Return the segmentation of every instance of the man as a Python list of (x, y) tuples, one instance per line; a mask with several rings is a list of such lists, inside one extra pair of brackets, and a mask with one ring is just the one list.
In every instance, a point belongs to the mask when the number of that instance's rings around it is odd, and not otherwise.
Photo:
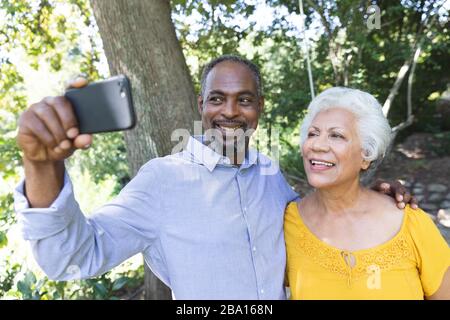
[[(248, 139), (235, 139), (235, 131), (256, 129), (264, 105), (259, 70), (254, 64), (237, 56), (222, 56), (206, 65), (202, 80), (202, 90), (197, 102), (204, 129), (215, 129), (221, 139), (213, 139), (214, 150), (208, 146), (205, 137), (190, 138), (185, 150), (176, 154), (150, 160), (116, 198), (85, 219), (73, 197), (72, 186), (62, 162), (76, 150), (88, 147), (92, 141), (91, 135), (79, 135), (74, 115), (69, 102), (62, 97), (46, 98), (30, 107), (21, 117), (19, 124), (18, 142), (23, 151), (25, 179), (16, 189), (15, 203), (25, 238), (31, 242), (35, 257), (42, 269), (53, 279), (65, 280), (73, 278), (74, 265), (82, 278), (102, 274), (137, 253), (142, 252), (147, 263), (158, 277), (171, 288), (176, 299), (284, 299), (285, 251), (283, 233), (283, 215), (286, 204), (297, 197), (278, 169), (268, 175), (260, 172), (271, 161), (261, 154), (248, 150)], [(80, 87), (86, 84), (85, 80), (79, 80), (72, 85)], [(237, 145), (243, 140), (245, 146), (244, 151)], [(409, 201), (409, 195), (405, 194), (405, 201)]]

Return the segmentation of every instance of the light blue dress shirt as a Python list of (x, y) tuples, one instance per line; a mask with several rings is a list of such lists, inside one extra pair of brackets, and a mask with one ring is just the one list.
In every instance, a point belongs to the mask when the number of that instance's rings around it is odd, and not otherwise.
[(147, 263), (154, 273), (172, 289), (173, 296), (178, 299), (284, 299), (285, 247), (283, 232), (283, 218), (286, 205), (298, 197), (287, 183), (276, 165), (262, 154), (252, 151), (240, 167), (227, 164), (227, 159), (205, 146), (195, 138), (191, 137), (184, 151), (176, 154), (151, 160), (142, 167), (134, 179), (129, 182), (115, 199), (86, 218), (82, 213), (74, 197), (70, 180), (66, 173), (63, 189), (49, 208), (30, 208), (23, 192), (23, 180), (15, 191), (15, 207), (24, 238), (30, 241), (35, 258), (42, 269), (51, 279), (64, 280), (97, 276), (109, 270), (137, 253), (142, 252)]

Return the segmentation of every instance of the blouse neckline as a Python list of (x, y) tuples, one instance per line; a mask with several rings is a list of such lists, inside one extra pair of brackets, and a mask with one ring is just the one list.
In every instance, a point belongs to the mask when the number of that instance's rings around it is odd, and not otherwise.
[(405, 231), (406, 227), (407, 216), (408, 210), (413, 210), (407, 205), (403, 210), (404, 214), (401, 225), (400, 229), (393, 237), (386, 241), (378, 245), (369, 248), (361, 249), (353, 251), (339, 248), (334, 246), (327, 243), (321, 239), (313, 232), (309, 228), (303, 220), (298, 207), (298, 203), (295, 201), (290, 203), (290, 205), (294, 204), (297, 215), (301, 226), (312, 239), (321, 245), (339, 253), (346, 252), (356, 255), (358, 254), (362, 254), (373, 251), (377, 251), (383, 249), (388, 246), (392, 245), (394, 243), (402, 236)]

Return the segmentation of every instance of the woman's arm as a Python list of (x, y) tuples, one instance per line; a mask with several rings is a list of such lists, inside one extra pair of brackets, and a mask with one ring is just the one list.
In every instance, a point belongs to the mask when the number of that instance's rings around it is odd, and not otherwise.
[(439, 288), (433, 295), (426, 297), (424, 297), (428, 300), (450, 300), (450, 267), (449, 267), (444, 275), (443, 280)]

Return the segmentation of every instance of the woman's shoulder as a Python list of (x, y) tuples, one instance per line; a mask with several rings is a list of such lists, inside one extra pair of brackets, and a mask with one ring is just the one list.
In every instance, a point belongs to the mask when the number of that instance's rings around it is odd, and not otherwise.
[(384, 215), (384, 217), (391, 220), (392, 219), (396, 221), (404, 221), (407, 228), (410, 229), (422, 229), (437, 228), (434, 223), (430, 215), (421, 209), (420, 208), (414, 209), (408, 205), (403, 209), (398, 209), (396, 201), (392, 197), (384, 195), (374, 191), (370, 191), (372, 192), (371, 199), (372, 204), (376, 211)]
[(298, 216), (301, 212), (303, 213), (312, 203), (312, 194), (309, 194), (304, 197), (288, 203), (288, 204), (285, 210), (285, 214), (287, 215), (294, 216)]
[(370, 190), (369, 193), (369, 199), (366, 203), (366, 207), (370, 208), (369, 210), (373, 215), (374, 218), (383, 220), (389, 225), (396, 226), (393, 228), (399, 228), (404, 220), (405, 216), (405, 211), (398, 208), (395, 199), (389, 196)]
[(438, 229), (434, 222), (431, 215), (426, 212), (420, 208), (414, 209), (407, 205), (404, 211), (407, 219), (407, 225), (410, 230), (414, 232), (425, 236), (431, 229)]
[(285, 209), (285, 220), (295, 220), (299, 213), (298, 206), (298, 201), (300, 200), (295, 200), (297, 201), (293, 201), (289, 202)]

